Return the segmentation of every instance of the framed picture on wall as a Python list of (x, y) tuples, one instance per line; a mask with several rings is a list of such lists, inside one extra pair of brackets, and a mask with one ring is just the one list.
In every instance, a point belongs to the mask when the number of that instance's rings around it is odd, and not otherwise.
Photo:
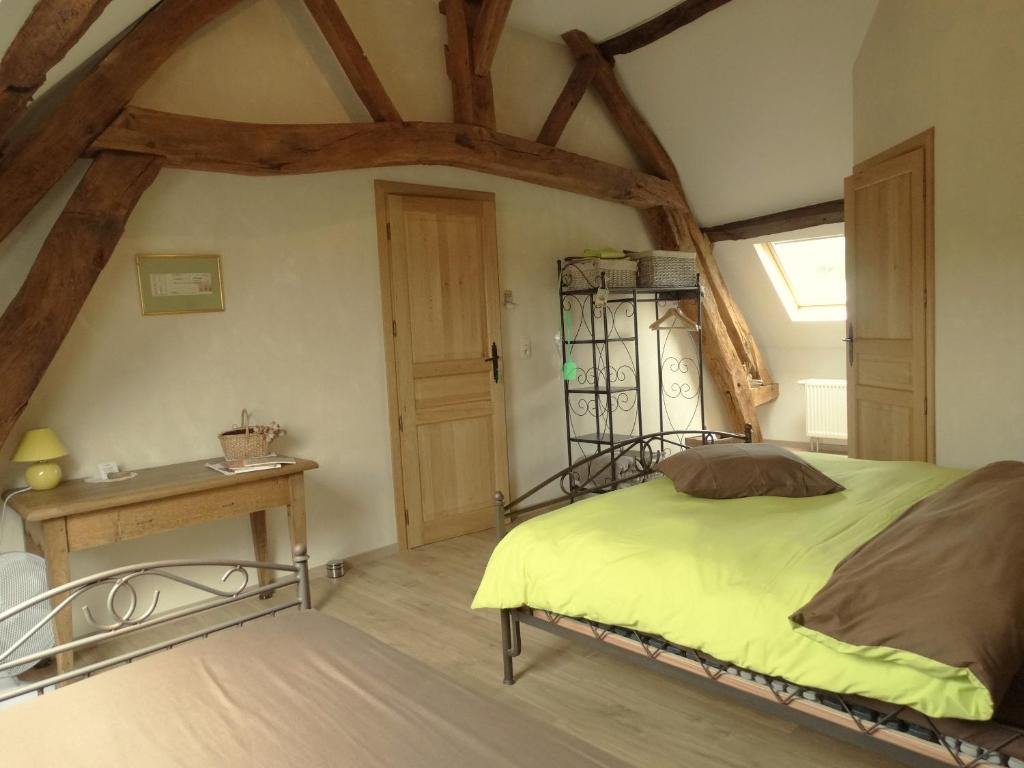
[(142, 311), (145, 316), (156, 315), (223, 311), (225, 307), (220, 255), (138, 254), (137, 267)]

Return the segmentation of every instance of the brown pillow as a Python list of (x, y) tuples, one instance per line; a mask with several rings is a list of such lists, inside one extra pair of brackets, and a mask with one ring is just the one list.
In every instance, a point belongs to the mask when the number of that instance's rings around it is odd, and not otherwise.
[(843, 486), (837, 483), (786, 449), (765, 443), (719, 443), (684, 450), (661, 461), (655, 468), (672, 480), (677, 491), (707, 499), (727, 499), (757, 496), (805, 497), (817, 496), (844, 490)]

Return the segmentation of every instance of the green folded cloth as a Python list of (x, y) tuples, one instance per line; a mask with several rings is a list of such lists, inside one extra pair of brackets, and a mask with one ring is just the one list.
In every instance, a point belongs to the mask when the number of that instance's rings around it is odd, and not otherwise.
[(603, 248), (601, 249), (584, 249), (583, 253), (585, 258), (618, 259), (625, 258), (626, 254), (622, 249), (608, 248)]

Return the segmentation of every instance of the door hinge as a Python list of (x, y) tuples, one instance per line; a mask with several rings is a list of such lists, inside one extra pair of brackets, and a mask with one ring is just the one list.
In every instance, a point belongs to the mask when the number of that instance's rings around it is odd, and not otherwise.
[(389, 241), (392, 239), (391, 226), (390, 222), (386, 222), (386, 236)]
[(405, 524), (408, 526), (410, 522), (408, 509), (404, 509), (404, 514)]
[(392, 332), (394, 337), (397, 337), (397, 324), (395, 320), (393, 320), (392, 323)]
[(398, 416), (398, 425), (400, 432), (404, 431), (404, 424), (402, 416)]

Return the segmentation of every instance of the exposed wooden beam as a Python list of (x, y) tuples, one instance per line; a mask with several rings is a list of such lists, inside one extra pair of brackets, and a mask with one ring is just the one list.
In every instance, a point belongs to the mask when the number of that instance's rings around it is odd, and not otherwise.
[(709, 312), (706, 324), (709, 368), (720, 391), (726, 396), (733, 427), (739, 430), (746, 423), (752, 424), (756, 438), (760, 435), (759, 423), (747, 380), (749, 376), (770, 380), (766, 366), (743, 315), (729, 293), (713, 255), (712, 245), (698, 226), (686, 201), (678, 173), (670, 156), (622, 88), (609, 61), (602, 57), (590, 39), (582, 32), (574, 30), (562, 36), (577, 61), (593, 56), (598, 62), (593, 84), (613, 120), (646, 170), (671, 182), (684, 202), (678, 206), (658, 206), (642, 213), (656, 247), (677, 250), (696, 251), (704, 286), (707, 290)]
[(779, 387), (778, 383), (771, 383), (760, 386), (752, 387), (750, 391), (754, 404), (758, 406), (774, 401), (778, 398), (779, 391)]
[(56, 353), (122, 234), (126, 220), (159, 171), (160, 159), (152, 156), (101, 152), (93, 162), (51, 230), (23, 285), (0, 317), (0, 428), (0, 444), (7, 437)]
[(557, 144), (571, 117), (590, 84), (593, 80), (600, 60), (592, 56), (586, 56), (578, 60), (563, 89), (553, 106), (537, 138), (537, 142), (553, 146)]
[(12, 146), (0, 162), (0, 240), (4, 239), (25, 215), (62, 176), (127, 103), (141, 84), (186, 40), (206, 23), (237, 4), (240, 0), (163, 0), (125, 35), (37, 129)]
[(30, 14), (10, 44), (0, 61), (0, 136), (5, 135), (21, 116), (51, 68), (61, 60), (107, 6), (110, 0), (38, 0)]
[(594, 85), (609, 113), (646, 170), (672, 182), (685, 202), (678, 210), (671, 207), (653, 209), (645, 214), (646, 223), (663, 241), (668, 235), (678, 243), (677, 250), (696, 251), (700, 260), (706, 287), (713, 292), (721, 310), (723, 322), (750, 373), (756, 378), (769, 379), (766, 366), (742, 313), (731, 297), (714, 259), (711, 245), (698, 225), (687, 203), (675, 164), (653, 130), (633, 104), (619, 82), (610, 63), (599, 56), (593, 43), (584, 33), (577, 30), (566, 33), (563, 38), (577, 60), (590, 56), (599, 58)]
[(363, 104), (373, 120), (400, 122), (402, 118), (383, 86), (352, 30), (335, 0), (304, 0), (309, 11)]
[(469, 39), (466, 0), (444, 0), (442, 8), (446, 19), (447, 39), (445, 50), (447, 73), (451, 83), (453, 108), (453, 122), (471, 124), (476, 122), (472, 81), (471, 49)]
[(694, 21), (706, 14), (726, 4), (730, 0), (686, 0), (655, 17), (600, 43), (598, 47), (605, 56), (609, 58), (634, 51), (649, 44)]
[(697, 254), (703, 283), (709, 293), (713, 295), (720, 310), (724, 327), (742, 368), (742, 378), (745, 383), (748, 376), (771, 383), (771, 377), (763, 357), (743, 314), (728, 290), (713, 253), (713, 245), (701, 230), (692, 216), (677, 209), (665, 208), (664, 217), (672, 222), (668, 228), (672, 231), (687, 229)]
[(487, 75), (490, 71), (502, 32), (513, 0), (482, 0), (481, 10), (474, 26), (473, 35), (473, 72), (478, 75)]
[[(758, 442), (763, 438), (755, 400), (749, 384), (748, 368), (725, 322), (725, 312), (713, 290), (707, 289), (704, 293), (702, 309), (704, 354), (707, 368), (724, 407), (732, 429), (741, 431), (747, 423), (751, 425), (753, 439)], [(678, 210), (662, 209), (660, 218), (648, 216), (654, 211), (644, 211), (653, 244), (657, 248), (682, 251), (678, 232), (686, 227), (680, 223)], [(698, 257), (702, 279), (706, 287), (714, 278), (707, 270), (705, 255), (698, 249)], [(717, 274), (717, 264), (713, 270)]]
[(611, 65), (600, 53), (586, 34), (578, 30), (572, 30), (561, 36), (578, 62), (589, 57), (598, 60), (593, 84), (617, 126), (646, 169), (680, 186), (679, 177), (673, 161), (654, 132), (626, 94), (618, 80)]
[(128, 107), (93, 144), (93, 151), (114, 150), (148, 153), (163, 156), (166, 166), (252, 175), (294, 174), (401, 165), (446, 165), (494, 174), (638, 207), (682, 205), (678, 191), (670, 183), (653, 176), (476, 126), (441, 123), (385, 123), (292, 125), (239, 123)]
[(494, 130), (496, 127), (496, 114), (492, 80), (489, 66), (484, 73), (477, 73), (475, 45), (471, 42), (475, 39), (477, 29), (483, 17), (484, 7), (480, 2), (467, 2), (466, 7), (467, 37), (471, 41), (470, 52), (471, 73), (470, 80), (474, 114), (472, 123)]
[(844, 221), (844, 200), (840, 199), (715, 226), (705, 230), (705, 234), (713, 242), (732, 240), (741, 240), (777, 234), (827, 224), (840, 223)]

